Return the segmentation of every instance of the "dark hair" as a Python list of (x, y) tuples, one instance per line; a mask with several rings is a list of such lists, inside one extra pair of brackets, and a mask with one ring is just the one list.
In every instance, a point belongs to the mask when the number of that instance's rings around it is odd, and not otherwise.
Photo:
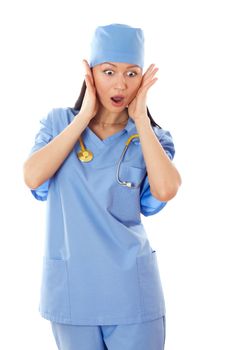
[[(86, 89), (86, 84), (84, 79), (82, 86), (79, 96), (73, 108), (76, 110), (80, 110), (82, 105), (82, 104)], [(149, 111), (148, 106), (147, 108), (147, 114), (150, 120), (152, 126), (156, 126), (161, 129), (163, 128), (155, 122), (152, 117)]]

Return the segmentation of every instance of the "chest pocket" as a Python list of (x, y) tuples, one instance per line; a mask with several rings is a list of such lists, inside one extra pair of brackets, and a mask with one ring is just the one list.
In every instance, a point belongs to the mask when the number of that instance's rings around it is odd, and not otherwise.
[[(108, 205), (108, 210), (115, 218), (124, 223), (128, 225), (133, 225), (137, 224), (141, 221), (140, 216), (140, 186), (136, 188), (131, 188), (127, 186), (124, 186), (118, 183), (116, 178), (117, 174), (115, 174), (115, 180), (111, 187), (109, 200)], [(136, 186), (141, 183), (144, 179), (146, 174), (146, 168), (139, 167), (134, 165), (130, 165), (126, 162), (121, 164), (119, 174), (119, 180), (129, 182)]]
[[(137, 165), (129, 165), (128, 162), (126, 163), (121, 163), (121, 164), (119, 172), (119, 180), (122, 182), (131, 182), (132, 184), (132, 186), (137, 186), (139, 187), (142, 182), (144, 178), (146, 173), (146, 169), (145, 167), (143, 168)], [(133, 188), (130, 188), (130, 190), (133, 190)]]

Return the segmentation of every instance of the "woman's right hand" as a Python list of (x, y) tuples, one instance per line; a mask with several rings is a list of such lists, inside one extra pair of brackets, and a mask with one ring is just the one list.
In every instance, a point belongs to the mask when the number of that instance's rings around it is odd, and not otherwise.
[(99, 104), (98, 97), (97, 99), (96, 89), (92, 72), (88, 63), (87, 60), (83, 59), (83, 63), (85, 68), (86, 73), (85, 76), (86, 89), (84, 97), (81, 108), (79, 112), (80, 113), (85, 115), (90, 119), (92, 119), (96, 114), (98, 112)]

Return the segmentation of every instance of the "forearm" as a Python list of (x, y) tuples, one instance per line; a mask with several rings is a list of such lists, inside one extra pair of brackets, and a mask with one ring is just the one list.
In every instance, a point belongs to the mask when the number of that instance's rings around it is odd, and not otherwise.
[(135, 120), (135, 124), (139, 135), (144, 159), (146, 164), (146, 168), (148, 176), (150, 187), (151, 192), (153, 196), (162, 201), (167, 201), (173, 198), (176, 194), (181, 183), (181, 179), (180, 175), (178, 171), (166, 153), (154, 132), (150, 123), (150, 119), (146, 116), (147, 117)]
[(50, 142), (40, 149), (36, 151), (25, 161), (23, 166), (24, 176), (24, 180), (27, 186), (33, 189), (38, 187), (45, 181), (54, 175), (54, 174), (58, 169), (71, 151), (83, 131), (89, 123), (89, 118), (83, 115), (78, 114), (73, 120), (60, 134), (53, 138)]

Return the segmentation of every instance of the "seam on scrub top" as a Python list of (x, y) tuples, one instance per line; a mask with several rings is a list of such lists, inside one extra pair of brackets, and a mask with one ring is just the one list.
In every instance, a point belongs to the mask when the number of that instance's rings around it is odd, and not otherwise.
[[(76, 325), (80, 323), (81, 322), (88, 322), (88, 324), (92, 324), (99, 325), (104, 322), (111, 322), (111, 325), (115, 324), (119, 324), (116, 322), (121, 322), (126, 321), (130, 323), (139, 323), (143, 322), (142, 316), (138, 316), (138, 320), (135, 319), (137, 318), (131, 317), (133, 318), (119, 317), (118, 319), (113, 317), (108, 319), (104, 317), (102, 318), (78, 318), (77, 317), (75, 321), (72, 320), (59, 315), (60, 316), (56, 316), (48, 312), (41, 312), (42, 317), (55, 322), (62, 323), (74, 324)], [(155, 320), (156, 318), (154, 315), (152, 319), (151, 317), (151, 320)]]
[(67, 260), (65, 261), (66, 265), (67, 281), (68, 282), (67, 289), (68, 297), (69, 311), (69, 315), (71, 321), (71, 308), (70, 293), (70, 279), (68, 269), (68, 265)]
[[(67, 278), (67, 289), (69, 309), (69, 317), (71, 321), (71, 308), (70, 291), (70, 280), (69, 276), (67, 263), (67, 259), (63, 261), (65, 261), (65, 262)], [(64, 225), (63, 229), (65, 227), (64, 224), (65, 224), (64, 221), (64, 216), (63, 214), (64, 210), (61, 198), (61, 196), (58, 186), (58, 179), (57, 181), (55, 180), (56, 181), (55, 185), (58, 193), (59, 195), (60, 205), (62, 209), (63, 223), (63, 227)]]
[[(159, 313), (154, 312), (148, 313), (143, 316), (140, 314), (136, 317), (127, 318), (126, 316), (122, 317), (114, 318), (116, 317), (109, 318), (111, 317), (95, 318), (80, 318), (82, 317), (75, 318), (76, 320), (69, 319), (64, 317), (64, 316), (59, 315), (55, 315), (49, 312), (41, 311), (41, 316), (49, 320), (60, 323), (64, 323), (72, 325), (76, 325), (80, 323), (81, 322), (88, 322), (88, 324), (91, 324), (100, 325), (101, 322), (111, 322), (111, 324), (119, 324), (119, 322), (123, 322), (124, 321), (128, 322), (128, 324), (133, 323), (139, 323), (146, 322), (160, 318)], [(163, 315), (165, 314), (160, 314)]]
[(140, 302), (141, 318), (144, 312), (144, 302), (143, 293), (141, 292), (140, 273), (139, 268), (139, 264), (137, 260), (138, 258), (136, 257), (137, 274), (137, 275), (139, 287), (139, 298)]

